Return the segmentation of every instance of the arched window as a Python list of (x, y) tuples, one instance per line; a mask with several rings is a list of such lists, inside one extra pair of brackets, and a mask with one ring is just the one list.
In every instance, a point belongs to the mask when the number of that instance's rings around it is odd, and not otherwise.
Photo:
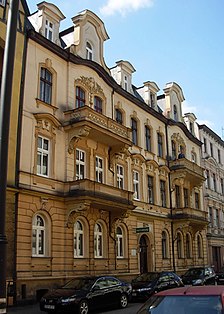
[(102, 258), (103, 256), (103, 235), (102, 226), (98, 223), (95, 224), (94, 233), (94, 256), (97, 258)]
[(124, 256), (124, 240), (123, 233), (121, 227), (117, 227), (116, 231), (117, 247), (117, 258), (123, 258)]
[(159, 157), (163, 157), (163, 138), (161, 134), (159, 133), (157, 133), (157, 139), (158, 151), (158, 155)]
[(43, 67), (41, 67), (40, 74), (40, 92), (39, 96), (40, 100), (49, 104), (51, 104), (52, 100), (52, 73), (47, 69)]
[(84, 106), (85, 104), (85, 92), (81, 87), (77, 86), (76, 89), (76, 101), (75, 108), (79, 108)]
[(86, 44), (86, 59), (91, 60), (93, 60), (93, 49), (90, 43), (88, 41)]
[(32, 227), (32, 256), (44, 256), (45, 254), (45, 250), (46, 232), (46, 225), (44, 220), (40, 215), (36, 215), (33, 220)]
[(82, 223), (80, 221), (76, 221), (76, 223), (74, 225), (74, 257), (84, 257), (84, 232)]
[(118, 109), (115, 109), (115, 118), (117, 123), (122, 124), (123, 122), (122, 112)]
[(184, 258), (183, 257), (183, 248), (182, 237), (180, 233), (178, 231), (177, 236), (177, 255), (178, 259)]
[(174, 120), (177, 121), (178, 121), (178, 116), (177, 107), (175, 104), (173, 107), (174, 113), (173, 111), (174, 116)]
[(197, 246), (198, 254), (198, 258), (202, 258), (203, 256), (203, 255), (202, 240), (200, 235), (198, 233), (197, 238)]
[(99, 113), (102, 113), (102, 99), (97, 96), (95, 96), (94, 99), (94, 110)]
[(192, 253), (191, 246), (191, 238), (189, 234), (186, 234), (186, 258), (189, 258), (187, 259), (191, 258)]
[(167, 234), (164, 230), (162, 233), (162, 258), (164, 259), (168, 258), (168, 243)]
[(133, 118), (131, 118), (131, 122), (132, 136), (132, 141), (134, 145), (137, 145), (138, 144), (138, 140), (137, 127), (137, 121)]

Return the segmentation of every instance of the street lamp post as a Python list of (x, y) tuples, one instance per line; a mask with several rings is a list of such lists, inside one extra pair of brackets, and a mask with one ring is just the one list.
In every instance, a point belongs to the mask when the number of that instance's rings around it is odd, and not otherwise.
[(10, 119), (11, 99), (12, 91), (13, 73), (17, 28), (17, 20), (18, 16), (19, 0), (11, 0), (9, 4), (7, 27), (4, 55), (3, 66), (0, 102), (0, 313), (6, 313), (6, 299), (7, 295), (6, 290), (6, 257), (7, 239), (5, 233), (6, 201), (7, 176), (8, 154), (9, 131)]

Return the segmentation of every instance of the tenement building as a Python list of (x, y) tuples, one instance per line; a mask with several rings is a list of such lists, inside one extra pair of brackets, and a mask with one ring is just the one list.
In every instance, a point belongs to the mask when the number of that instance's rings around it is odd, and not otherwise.
[(224, 223), (223, 225), (224, 212), (224, 142), (218, 135), (205, 125), (199, 125), (199, 130), (200, 138), (203, 144), (202, 149), (202, 165), (206, 170), (206, 181), (204, 187), (204, 194), (205, 208), (208, 213), (209, 222), (207, 231), (208, 247), (208, 260), (211, 265), (214, 265), (215, 270), (219, 271), (224, 264)]
[(160, 95), (157, 83), (150, 81), (144, 82), (142, 86), (136, 87), (131, 83), (135, 68), (128, 61), (120, 60), (110, 70), (104, 62), (104, 43), (109, 37), (102, 20), (91, 11), (86, 10), (73, 17), (71, 27), (59, 33), (60, 23), (65, 17), (62, 12), (53, 4), (43, 1), (38, 6), (38, 10), (28, 18), (33, 26), (28, 33), (24, 101), (22, 111), (22, 134), (21, 138), (18, 201), (16, 282), (18, 300), (39, 298), (44, 291), (57, 285), (74, 276), (86, 274), (112, 274), (128, 280), (140, 272), (167, 270), (174, 270), (180, 274), (191, 266), (207, 264), (207, 209), (203, 203), (204, 170), (201, 166), (201, 142), (196, 135), (199, 130), (192, 113), (187, 120), (182, 115), (183, 91), (176, 82), (167, 83)]

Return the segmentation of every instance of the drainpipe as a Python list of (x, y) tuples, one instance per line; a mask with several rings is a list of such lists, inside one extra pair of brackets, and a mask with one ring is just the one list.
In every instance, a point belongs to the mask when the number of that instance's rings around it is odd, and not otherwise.
[[(171, 243), (172, 257), (173, 267), (173, 271), (176, 272), (175, 257), (175, 251), (174, 242), (175, 244), (174, 235), (174, 231), (173, 214), (172, 196), (171, 185), (171, 181), (170, 174), (169, 172), (168, 177), (169, 190), (170, 206), (171, 224)], [(166, 141), (167, 155), (166, 153), (167, 159), (166, 157), (167, 161), (168, 168), (170, 167), (169, 156), (169, 146), (168, 135), (167, 124), (165, 125), (166, 137)]]

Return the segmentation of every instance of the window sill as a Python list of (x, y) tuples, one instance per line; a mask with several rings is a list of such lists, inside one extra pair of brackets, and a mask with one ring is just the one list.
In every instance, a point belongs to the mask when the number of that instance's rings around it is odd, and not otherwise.
[(53, 110), (53, 114), (55, 114), (56, 110), (58, 109), (58, 107), (54, 106), (51, 104), (49, 104), (37, 98), (36, 99), (36, 105), (38, 109), (40, 106), (44, 106)]

